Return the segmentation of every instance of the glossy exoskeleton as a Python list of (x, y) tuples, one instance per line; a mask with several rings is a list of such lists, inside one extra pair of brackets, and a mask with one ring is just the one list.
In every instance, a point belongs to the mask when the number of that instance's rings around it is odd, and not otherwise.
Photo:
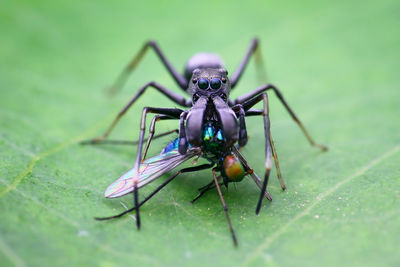
[[(104, 220), (118, 217), (135, 210), (137, 227), (141, 228), (139, 208), (143, 204), (181, 173), (195, 171), (212, 168), (213, 180), (205, 186), (199, 189), (200, 193), (192, 202), (209, 190), (216, 187), (224, 209), (234, 243), (237, 246), (237, 240), (230, 221), (228, 209), (219, 186), (240, 181), (247, 175), (251, 177), (260, 189), (260, 194), (256, 209), (256, 215), (260, 210), (263, 198), (272, 199), (267, 191), (267, 186), (273, 157), (282, 189), (286, 189), (279, 168), (278, 160), (270, 132), (270, 126), (267, 91), (272, 90), (304, 133), (310, 144), (326, 151), (326, 147), (315, 143), (283, 97), (280, 91), (272, 84), (266, 84), (248, 93), (233, 100), (228, 97), (237, 84), (253, 54), (259, 57), (259, 43), (257, 39), (253, 39), (244, 58), (235, 72), (229, 77), (222, 60), (218, 55), (210, 53), (200, 53), (193, 56), (186, 64), (184, 75), (179, 74), (166, 58), (154, 41), (148, 41), (120, 75), (112, 88), (113, 92), (119, 90), (125, 82), (129, 74), (133, 71), (149, 48), (153, 49), (178, 85), (191, 98), (186, 98), (170, 90), (155, 82), (150, 82), (141, 87), (128, 104), (124, 107), (104, 134), (85, 143), (119, 143), (115, 141), (106, 139), (118, 121), (135, 102), (148, 88), (152, 88), (166, 96), (175, 103), (188, 109), (151, 107), (143, 108), (140, 125), (140, 132), (138, 144), (138, 150), (134, 167), (122, 176), (107, 188), (105, 196), (109, 198), (119, 197), (133, 192), (134, 200), (134, 207), (114, 216), (96, 219)], [(239, 151), (248, 141), (245, 121), (245, 117), (257, 115), (263, 118), (265, 141), (265, 172), (263, 182), (256, 174)], [(166, 135), (176, 131), (171, 131), (154, 136), (156, 121), (179, 119), (179, 136), (165, 147), (159, 155), (146, 159), (146, 154), (152, 139)], [(137, 190), (188, 160), (197, 157), (203, 157), (210, 163), (181, 169), (169, 178), (140, 203)], [(148, 113), (155, 113), (144, 150), (146, 118)], [(263, 109), (252, 109), (259, 102), (263, 103)]]

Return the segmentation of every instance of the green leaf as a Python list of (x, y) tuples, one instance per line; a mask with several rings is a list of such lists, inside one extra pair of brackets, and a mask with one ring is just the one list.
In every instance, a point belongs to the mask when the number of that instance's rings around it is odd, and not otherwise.
[[(179, 1), (152, 2), (138, 1), (84, 3), (80, 1), (3, 1), (0, 16), (0, 261), (2, 266), (38, 266), (203, 265), (348, 266), (398, 266), (400, 262), (400, 166), (399, 46), (400, 40), (399, 1), (383, 1), (287, 2), (267, 3), (260, 1), (195, 2)], [(259, 217), (254, 212), (259, 192), (249, 178), (227, 190), (222, 188), (240, 246), (234, 249), (217, 191), (211, 191), (193, 205), (188, 202), (197, 194), (197, 188), (211, 181), (211, 171), (181, 175), (141, 208), (142, 229), (137, 232), (133, 215), (106, 222), (95, 221), (92, 217), (116, 214), (133, 205), (131, 196), (110, 200), (103, 197), (105, 188), (134, 164), (135, 148), (130, 146), (81, 146), (77, 142), (103, 134), (114, 117), (144, 83), (154, 80), (182, 94), (152, 51), (147, 54), (123, 90), (112, 99), (104, 91), (147, 39), (156, 39), (174, 66), (180, 70), (192, 54), (203, 51), (217, 52), (225, 59), (228, 71), (232, 74), (254, 36), (258, 36), (268, 75), (268, 81), (277, 85), (315, 140), (330, 147), (326, 153), (309, 146), (306, 139), (274, 95), (270, 94), (271, 128), (287, 190), (282, 192), (274, 169), (271, 175), (269, 191), (274, 201), (264, 203)], [(163, 96), (150, 89), (117, 126), (111, 138), (136, 140), (139, 130), (139, 114), (143, 106), (176, 107)], [(264, 137), (261, 117), (247, 119), (250, 140), (243, 152), (258, 174), (264, 175)], [(231, 94), (234, 98), (260, 86), (252, 60), (238, 86)], [(149, 155), (157, 154), (170, 139), (166, 137), (153, 143)], [(141, 199), (165, 180), (166, 176), (140, 190)], [(175, 129), (178, 125), (176, 121), (158, 123), (157, 132)]]

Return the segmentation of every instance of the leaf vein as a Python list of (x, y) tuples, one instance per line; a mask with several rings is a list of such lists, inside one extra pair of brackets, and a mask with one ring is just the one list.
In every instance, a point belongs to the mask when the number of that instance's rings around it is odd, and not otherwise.
[(0, 238), (0, 249), (3, 253), (14, 265), (19, 267), (26, 266), (25, 262), (18, 256), (12, 248), (7, 245), (1, 237)]
[(32, 172), (33, 169), (37, 162), (75, 143), (83, 139), (87, 136), (90, 136), (102, 126), (103, 122), (107, 120), (108, 118), (102, 120), (94, 126), (72, 138), (49, 149), (33, 157), (33, 158), (25, 169), (14, 179), (12, 183), (6, 186), (0, 193), (0, 198), (7, 194), (9, 192), (15, 189), (28, 174)]

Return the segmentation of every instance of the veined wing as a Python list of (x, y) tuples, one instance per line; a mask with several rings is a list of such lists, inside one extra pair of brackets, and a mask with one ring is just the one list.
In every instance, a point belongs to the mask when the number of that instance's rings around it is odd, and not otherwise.
[[(138, 181), (138, 189), (153, 181), (159, 177), (173, 169), (179, 165), (192, 158), (196, 156), (200, 155), (201, 151), (199, 148), (190, 148), (184, 156), (180, 154), (177, 149), (162, 153), (158, 155), (145, 160), (140, 165)], [(135, 177), (136, 175), (136, 168), (132, 168), (113, 183), (106, 189), (105, 193), (105, 197), (109, 198), (113, 198), (120, 197), (129, 193), (133, 191)]]

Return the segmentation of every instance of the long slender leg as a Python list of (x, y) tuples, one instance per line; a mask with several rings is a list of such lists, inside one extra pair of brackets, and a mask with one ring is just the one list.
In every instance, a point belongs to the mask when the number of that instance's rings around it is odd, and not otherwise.
[(286, 187), (283, 179), (281, 174), (281, 170), (280, 170), (278, 157), (274, 144), (271, 133), (270, 135), (270, 143), (272, 151), (272, 155), (274, 159), (275, 166), (277, 173), (278, 179), (281, 185), (282, 190), (286, 190)]
[(138, 189), (138, 181), (135, 181), (134, 184), (133, 193), (134, 201), (136, 208), (136, 221), (137, 229), (140, 230), (141, 225), (141, 221), (139, 211), (138, 202), (139, 204)]
[[(243, 106), (246, 101), (249, 101), (254, 97), (261, 94), (261, 93), (265, 92), (270, 89), (274, 91), (276, 95), (287, 110), (293, 119), (298, 125), (301, 129), (309, 142), (312, 146), (316, 147), (326, 152), (327, 148), (327, 147), (323, 145), (317, 143), (312, 139), (310, 135), (301, 122), (289, 106), (284, 98), (282, 94), (278, 89), (278, 88), (271, 84), (267, 84), (265, 85), (260, 87), (249, 93), (239, 97), (233, 102), (236, 104), (243, 104)], [(247, 111), (246, 107), (244, 111)]]
[(189, 202), (192, 204), (200, 198), (207, 192), (212, 189), (215, 188), (214, 180), (213, 180), (211, 185), (207, 186), (205, 189), (201, 190), (197, 196)]
[(225, 213), (228, 224), (232, 237), (233, 241), (235, 246), (238, 246), (238, 244), (236, 236), (231, 223), (228, 211), (228, 208), (223, 197), (220, 186), (219, 185), (218, 179), (217, 179), (215, 171), (215, 167), (212, 171), (215, 184), (216, 187)]
[[(146, 159), (147, 152), (149, 148), (151, 141), (162, 137), (173, 133), (179, 133), (178, 129), (171, 130), (157, 135), (154, 135), (155, 131), (155, 126), (156, 122), (162, 120), (175, 119), (168, 116), (162, 115), (157, 115), (153, 117), (149, 131), (149, 137), (142, 140), (147, 142), (146, 143), (146, 144), (142, 160)], [(104, 140), (100, 143), (102, 144), (125, 145), (138, 145), (140, 141), (135, 141), (115, 140)], [(90, 140), (89, 142), (81, 142), (81, 144), (91, 144)]]
[(264, 193), (266, 190), (268, 182), (271, 169), (271, 155), (270, 132), (270, 126), (269, 115), (268, 100), (267, 95), (266, 93), (261, 95), (263, 99), (264, 103), (264, 121), (265, 143), (265, 155), (266, 153), (265, 159), (266, 157), (265, 166), (265, 173), (264, 178), (263, 187), (261, 191), (258, 203), (256, 209), (257, 216), (259, 212), (262, 204), (262, 201), (264, 197)]
[(143, 46), (140, 51), (136, 54), (130, 62), (120, 74), (110, 89), (110, 93), (115, 93), (121, 89), (125, 83), (127, 79), (132, 72), (137, 66), (148, 49), (149, 48), (153, 48), (157, 55), (168, 71), (172, 76), (181, 89), (185, 91), (187, 89), (188, 81), (178, 72), (175, 69), (172, 65), (166, 58), (158, 45), (155, 41), (147, 41)]
[[(189, 202), (192, 204), (201, 197), (207, 192), (214, 188), (215, 188), (215, 184), (213, 179), (211, 182), (204, 186), (198, 189), (200, 191), (198, 195), (191, 201)], [(218, 182), (222, 177), (223, 176), (218, 176), (217, 178)], [(222, 183), (220, 183), (220, 186), (224, 184)]]
[(245, 56), (239, 66), (235, 71), (230, 78), (231, 86), (232, 90), (234, 88), (241, 77), (247, 65), (252, 54), (256, 52), (258, 47), (259, 42), (257, 38), (254, 38), (251, 42), (249, 47), (247, 51)]
[[(276, 169), (279, 182), (280, 182), (282, 190), (285, 190), (286, 188), (284, 181), (281, 174), (281, 170), (280, 170), (278, 157), (271, 134), (270, 135), (270, 141), (272, 152), (272, 156), (273, 156)], [(246, 112), (246, 116), (252, 116), (259, 115), (263, 115), (263, 110), (252, 109)]]
[(261, 51), (261, 47), (259, 45), (256, 50), (254, 52), (254, 58), (256, 69), (257, 81), (261, 84), (263, 84), (267, 82), (268, 81), (267, 77), (268, 78), (266, 70), (265, 65)]
[(250, 109), (246, 111), (245, 114), (246, 117), (255, 116), (262, 115), (263, 111), (262, 109)]
[(247, 144), (248, 140), (246, 125), (245, 120), (245, 112), (242, 105), (240, 104), (238, 104), (232, 107), (236, 114), (237, 112), (239, 116), (239, 136), (238, 143), (240, 148), (245, 146)]
[[(138, 145), (138, 140), (134, 141), (126, 140), (113, 140), (107, 139), (102, 141), (98, 144), (111, 145)], [(152, 139), (153, 140), (169, 135), (173, 133), (177, 133), (180, 131), (177, 129), (172, 129), (174, 130), (167, 131), (153, 136)], [(79, 144), (85, 145), (89, 144), (93, 144), (91, 140), (86, 140), (88, 141), (83, 141)], [(147, 141), (148, 139), (149, 138), (145, 138), (144, 141)]]
[[(250, 165), (244, 157), (240, 152), (234, 145), (232, 148), (232, 150), (237, 157), (245, 168), (245, 171), (249, 174), (252, 179), (262, 192), (263, 187), (263, 183), (261, 179), (254, 171)], [(269, 201), (272, 201), (272, 199), (267, 190), (265, 190), (264, 195)]]
[(141, 162), (143, 146), (144, 136), (146, 124), (146, 117), (147, 113), (155, 113), (168, 116), (173, 117), (177, 119), (183, 111), (183, 110), (175, 108), (162, 108), (146, 107), (143, 108), (140, 126), (139, 142), (138, 147), (135, 164), (136, 172), (133, 191), (136, 214), (136, 220), (137, 228), (140, 229), (140, 216), (138, 202), (138, 190), (137, 186), (139, 177), (140, 162)]
[(265, 191), (267, 190), (267, 186), (271, 169), (271, 153), (272, 155), (270, 132), (269, 110), (268, 103), (268, 97), (266, 93), (261, 93), (263, 94), (258, 95), (252, 99), (244, 103), (243, 106), (245, 110), (249, 109), (257, 103), (262, 100), (264, 104), (263, 109), (264, 126), (265, 140), (265, 152), (266, 156), (265, 167), (265, 172), (263, 184), (260, 196), (257, 205), (256, 210), (256, 214), (258, 214), (260, 210), (264, 196)]
[[(155, 125), (157, 121), (163, 120), (174, 119), (170, 117), (163, 115), (158, 115), (154, 116), (149, 129), (149, 135), (147, 139), (146, 145), (144, 150), (142, 159), (143, 161), (146, 157), (150, 144), (152, 140), (156, 139), (157, 136), (154, 136), (155, 130)], [(173, 132), (178, 132), (178, 130), (173, 130)]]
[[(184, 122), (186, 118), (186, 114), (189, 112), (185, 111), (181, 113), (180, 118), (179, 140), (179, 151), (181, 154), (185, 154), (187, 150), (187, 143), (185, 130), (184, 126)], [(149, 137), (147, 141), (145, 149), (142, 160), (144, 160), (146, 156), (147, 152), (148, 149), (153, 137), (155, 130), (155, 123), (160, 120), (172, 119), (170, 117), (163, 115), (157, 115), (153, 118), (149, 131)], [(184, 150), (181, 150), (183, 146)]]
[(104, 134), (89, 141), (89, 142), (93, 143), (97, 143), (107, 138), (121, 118), (144, 92), (145, 92), (146, 89), (150, 87), (154, 88), (166, 96), (174, 102), (182, 106), (190, 106), (189, 103), (190, 101), (186, 99), (178, 94), (175, 93), (155, 82), (150, 82), (142, 86), (139, 90), (123, 109), (121, 110), (109, 127)]
[[(212, 179), (209, 183), (204, 186), (201, 187), (196, 190), (201, 191), (202, 191), (210, 187), (211, 186), (215, 186), (214, 181), (214, 179)], [(223, 176), (218, 176), (217, 178), (219, 181), (222, 177)]]
[(197, 166), (182, 169), (171, 176), (151, 193), (141, 202), (136, 206), (125, 211), (119, 214), (107, 217), (96, 217), (95, 219), (100, 221), (104, 220), (108, 220), (121, 217), (122, 216), (128, 213), (133, 211), (137, 208), (141, 206), (154, 196), (157, 193), (168, 184), (181, 173), (191, 172), (198, 171), (210, 168), (214, 166), (214, 164), (205, 164)]
[(182, 155), (186, 153), (188, 146), (187, 138), (186, 137), (185, 122), (188, 112), (189, 111), (184, 111), (180, 116), (180, 122), (179, 139), (178, 150), (181, 155), (182, 153)]

